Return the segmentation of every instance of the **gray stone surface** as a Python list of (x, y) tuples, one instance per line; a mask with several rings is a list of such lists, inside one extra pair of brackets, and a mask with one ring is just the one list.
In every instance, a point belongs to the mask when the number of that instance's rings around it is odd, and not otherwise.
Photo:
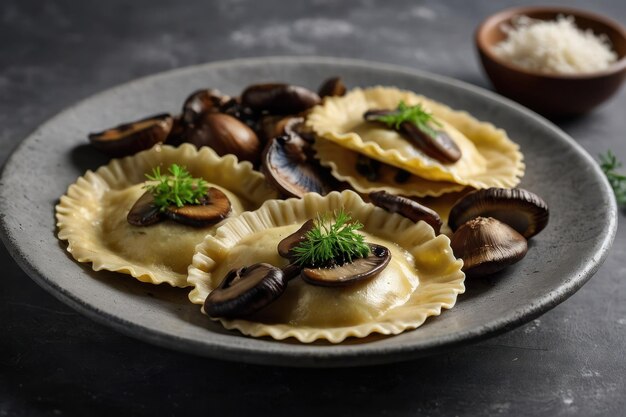
[[(316, 370), (271, 368), (208, 360), (169, 351), (128, 338), (86, 319), (52, 298), (29, 279), (1, 248), (0, 315), (0, 415), (96, 415), (100, 414), (167, 415), (199, 413), (318, 414), (324, 411), (340, 414), (384, 415), (623, 415), (626, 404), (626, 337), (625, 270), (626, 233), (620, 228), (612, 253), (593, 279), (569, 300), (526, 326), (496, 338), (430, 358), (386, 366), (337, 370)], [(185, 6), (162, 2), (38, 2), (5, 0), (0, 7), (0, 161), (4, 161), (12, 148), (36, 126), (66, 106), (97, 91), (143, 75), (185, 65), (242, 56), (308, 54), (355, 57), (406, 65), (462, 79), (483, 86), (488, 85), (479, 69), (472, 43), (472, 32), (482, 17), (513, 2), (343, 2), (264, 2), (244, 1), (188, 2)], [(626, 90), (622, 90), (613, 100), (585, 118), (558, 123), (593, 155), (610, 148), (626, 160), (625, 121)], [(593, 10), (626, 22), (626, 5), (616, 0), (594, 3)], [(559, 2), (584, 7), (586, 2)]]

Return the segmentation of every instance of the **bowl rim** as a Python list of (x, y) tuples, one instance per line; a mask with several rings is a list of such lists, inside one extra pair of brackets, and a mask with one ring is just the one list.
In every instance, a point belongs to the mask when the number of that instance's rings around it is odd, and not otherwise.
[(493, 53), (491, 46), (484, 41), (484, 35), (488, 27), (490, 27), (496, 22), (501, 22), (515, 15), (520, 15), (539, 12), (569, 15), (576, 17), (582, 17), (589, 20), (593, 20), (602, 25), (611, 28), (621, 36), (626, 43), (626, 29), (616, 21), (605, 16), (586, 10), (568, 7), (548, 6), (523, 6), (503, 9), (488, 16), (480, 23), (475, 32), (474, 38), (476, 46), (480, 53), (486, 56), (491, 60), (500, 65), (512, 71), (522, 73), (526, 75), (556, 80), (586, 80), (613, 75), (622, 71), (626, 70), (626, 54), (619, 59), (604, 70), (586, 73), (576, 74), (562, 74), (544, 73), (539, 71), (531, 70), (512, 64)]

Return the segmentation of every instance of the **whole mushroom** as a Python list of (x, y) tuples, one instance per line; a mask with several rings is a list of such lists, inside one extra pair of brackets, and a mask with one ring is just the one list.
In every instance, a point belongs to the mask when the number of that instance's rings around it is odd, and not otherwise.
[(247, 161), (251, 162), (256, 166), (260, 161), (262, 146), (255, 132), (246, 125), (237, 119), (229, 115), (222, 113), (205, 113), (197, 123), (197, 127), (194, 131), (187, 135), (187, 141), (198, 147), (204, 146), (208, 146), (214, 149), (218, 155), (234, 154), (241, 161)]
[(511, 227), (493, 218), (478, 217), (463, 224), (452, 236), (450, 244), (456, 257), (462, 259), (464, 264), (462, 269), (468, 277), (478, 277), (493, 274), (519, 261), (526, 255), (528, 247), (526, 239)]

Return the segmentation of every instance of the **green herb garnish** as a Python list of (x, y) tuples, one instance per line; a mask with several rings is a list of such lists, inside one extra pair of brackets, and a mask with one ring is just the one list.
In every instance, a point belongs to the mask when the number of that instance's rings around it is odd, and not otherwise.
[(208, 183), (201, 179), (193, 178), (189, 172), (183, 167), (173, 163), (168, 170), (171, 175), (163, 175), (160, 170), (159, 166), (152, 170), (152, 174), (145, 174), (148, 179), (157, 183), (143, 186), (154, 196), (154, 203), (161, 211), (165, 211), (168, 206), (175, 205), (180, 208), (186, 204), (201, 204), (200, 199), (204, 197), (208, 191)]
[(370, 250), (369, 246), (364, 240), (364, 236), (356, 232), (364, 226), (357, 221), (353, 221), (350, 216), (343, 211), (339, 211), (335, 216), (334, 221), (326, 216), (318, 216), (315, 223), (315, 227), (307, 233), (306, 239), (293, 249), (296, 264), (308, 266), (323, 266), (333, 262), (343, 263), (350, 262), (354, 259), (368, 257)]
[(402, 100), (395, 111), (391, 114), (374, 116), (375, 120), (385, 123), (389, 127), (399, 130), (403, 122), (409, 122), (415, 125), (418, 129), (432, 137), (436, 137), (437, 133), (432, 126), (441, 127), (442, 125), (428, 112), (419, 104), (412, 106), (407, 106)]
[(614, 192), (617, 203), (621, 206), (626, 206), (626, 176), (617, 172), (617, 169), (621, 168), (622, 164), (611, 150), (608, 150), (606, 154), (599, 154), (600, 162), (600, 166), (607, 178)]

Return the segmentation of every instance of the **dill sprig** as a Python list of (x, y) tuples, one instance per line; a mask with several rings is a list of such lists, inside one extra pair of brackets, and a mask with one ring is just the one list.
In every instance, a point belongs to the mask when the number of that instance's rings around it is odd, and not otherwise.
[(617, 170), (622, 167), (622, 163), (617, 158), (615, 154), (610, 149), (604, 154), (599, 154), (600, 166), (607, 178), (614, 192), (616, 200), (619, 206), (626, 206), (626, 175), (620, 174)]
[(390, 114), (374, 116), (374, 119), (384, 123), (396, 130), (400, 130), (402, 123), (407, 122), (413, 123), (418, 129), (432, 137), (436, 136), (436, 132), (432, 126), (441, 127), (441, 123), (434, 119), (434, 117), (419, 104), (412, 106), (408, 106), (402, 101), (401, 101), (395, 111)]
[(339, 211), (334, 217), (334, 221), (327, 215), (323, 216), (319, 215), (315, 223), (315, 227), (307, 233), (306, 239), (293, 249), (296, 263), (305, 266), (326, 266), (334, 262), (340, 264), (368, 256), (370, 251), (369, 245), (365, 243), (363, 235), (356, 232), (364, 226), (357, 221), (353, 221), (350, 216), (343, 211)]
[(173, 163), (168, 170), (170, 175), (166, 175), (162, 174), (158, 166), (152, 170), (152, 174), (145, 174), (146, 178), (157, 183), (147, 184), (144, 186), (153, 196), (155, 205), (162, 211), (166, 210), (168, 206), (175, 205), (180, 208), (186, 204), (201, 204), (200, 199), (204, 197), (208, 191), (208, 183), (202, 179), (193, 178), (189, 172), (183, 167)]

